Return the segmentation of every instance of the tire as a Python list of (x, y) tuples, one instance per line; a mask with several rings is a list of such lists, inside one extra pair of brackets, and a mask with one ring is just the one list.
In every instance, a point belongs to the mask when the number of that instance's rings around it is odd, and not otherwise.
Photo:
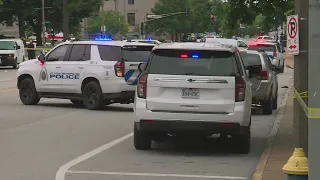
[(242, 127), (243, 129), (240, 134), (235, 137), (235, 139), (238, 145), (237, 152), (243, 154), (248, 154), (250, 152), (251, 142), (250, 143), (251, 137), (251, 132), (250, 127)]
[(17, 58), (14, 60), (13, 69), (17, 69), (18, 65), (17, 60)]
[(79, 107), (82, 107), (83, 105), (83, 101), (82, 100), (78, 100), (70, 99), (71, 102), (75, 105)]
[(267, 101), (264, 101), (262, 105), (262, 111), (264, 115), (268, 115), (272, 114), (273, 106), (272, 108), (273, 103), (273, 99), (271, 94), (270, 94)]
[(275, 110), (276, 110), (278, 106), (277, 102), (278, 104), (278, 88), (276, 91), (276, 94), (273, 100), (273, 107), (272, 105), (274, 111)]
[(84, 86), (82, 94), (83, 99), (83, 103), (86, 108), (90, 110), (98, 110), (103, 108), (105, 104), (104, 101), (103, 92), (102, 94), (101, 88), (98, 82), (94, 81), (90, 81), (92, 82), (89, 82)]
[(148, 133), (137, 130), (139, 129), (135, 126), (137, 125), (134, 125), (134, 147), (138, 150), (149, 150), (151, 147), (151, 142), (152, 142)]
[(19, 88), (19, 96), (22, 103), (26, 105), (35, 105), (39, 103), (40, 99), (36, 90), (33, 79), (31, 78), (27, 78), (23, 80), (22, 81)]

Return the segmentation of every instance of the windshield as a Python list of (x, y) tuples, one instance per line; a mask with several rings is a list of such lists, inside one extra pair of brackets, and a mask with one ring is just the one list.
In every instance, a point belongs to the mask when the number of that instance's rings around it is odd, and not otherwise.
[(15, 50), (15, 42), (13, 41), (0, 41), (0, 50)]
[(261, 66), (261, 62), (260, 55), (256, 54), (253, 54), (245, 52), (240, 52), (241, 57), (243, 61), (245, 67), (252, 66)]
[(124, 61), (135, 62), (145, 62), (147, 61), (151, 51), (152, 51), (153, 47), (154, 46), (124, 46), (122, 49), (122, 57)]
[(260, 44), (256, 45), (249, 45), (251, 46), (247, 49), (250, 50), (257, 50), (261, 49), (265, 51), (269, 51), (274, 52), (276, 51), (276, 49), (275, 45)]
[(156, 50), (151, 57), (151, 60), (148, 69), (148, 73), (153, 74), (181, 75), (188, 75), (211, 76), (235, 76), (236, 72), (234, 62), (234, 58), (233, 53), (225, 51), (220, 51), (188, 50)]

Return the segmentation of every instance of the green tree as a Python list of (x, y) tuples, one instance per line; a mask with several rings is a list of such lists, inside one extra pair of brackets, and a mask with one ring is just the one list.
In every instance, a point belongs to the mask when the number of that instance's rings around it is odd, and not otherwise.
[[(121, 35), (125, 35), (128, 31), (129, 24), (125, 22), (124, 16), (123, 16), (116, 12), (112, 11), (108, 11), (103, 14), (103, 23), (106, 27), (106, 32), (111, 34), (113, 35), (117, 35), (115, 34), (120, 33)], [(90, 17), (91, 20), (89, 25), (88, 26), (88, 33), (93, 33), (93, 34), (102, 32), (101, 31), (101, 27), (102, 23), (101, 16), (97, 14)]]
[[(31, 26), (33, 30), (36, 34), (38, 44), (42, 44), (42, 40), (41, 36), (42, 30), (42, 15), (40, 7), (42, 6), (41, 1), (37, 0), (5, 0), (0, 8), (0, 21), (3, 22), (12, 19), (18, 23), (20, 31), (20, 36), (24, 36), (24, 32), (25, 26)], [(78, 25), (82, 20), (84, 18), (89, 17), (93, 13), (97, 12), (102, 2), (101, 0), (69, 0), (69, 15), (70, 13), (69, 26), (70, 28)], [(62, 28), (63, 17), (62, 12), (62, 4), (61, 0), (46, 0), (45, 3), (46, 8), (45, 10), (46, 20), (51, 22), (51, 24), (48, 24), (49, 29), (54, 27), (56, 32), (60, 32)]]
[[(163, 18), (150, 21), (147, 24), (147, 29), (148, 33), (152, 32), (157, 34), (168, 33), (172, 34), (173, 35), (178, 35), (182, 33), (189, 32), (192, 30), (191, 25), (192, 18), (189, 16), (184, 15), (186, 14), (181, 14), (179, 15), (174, 15)], [(185, 12), (187, 7), (188, 9), (190, 6), (190, 0), (158, 0), (160, 1), (156, 2), (154, 7), (151, 11), (152, 13), (157, 15), (168, 14), (179, 12)]]

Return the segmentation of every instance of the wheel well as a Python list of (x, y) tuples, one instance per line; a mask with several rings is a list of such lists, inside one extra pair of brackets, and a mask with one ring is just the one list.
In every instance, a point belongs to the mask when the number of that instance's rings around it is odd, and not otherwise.
[(31, 75), (27, 74), (23, 74), (19, 76), (18, 79), (17, 86), (19, 90), (21, 82), (25, 79), (30, 78), (33, 80), (33, 77)]
[(82, 91), (86, 84), (87, 84), (92, 81), (94, 81), (100, 84), (98, 80), (99, 79), (97, 79), (93, 77), (88, 77), (84, 79), (81, 86), (81, 91)]

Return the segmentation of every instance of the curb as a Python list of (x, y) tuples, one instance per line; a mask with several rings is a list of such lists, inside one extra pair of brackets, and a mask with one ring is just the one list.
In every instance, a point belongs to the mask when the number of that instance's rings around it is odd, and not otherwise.
[(263, 180), (263, 173), (273, 148), (275, 139), (282, 120), (284, 115), (284, 113), (287, 103), (287, 101), (289, 97), (289, 95), (293, 86), (293, 79), (291, 79), (291, 81), (288, 87), (289, 87), (286, 91), (284, 95), (284, 98), (282, 102), (275, 120), (271, 131), (268, 138), (268, 142), (266, 147), (263, 152), (257, 165), (253, 175), (252, 180)]

